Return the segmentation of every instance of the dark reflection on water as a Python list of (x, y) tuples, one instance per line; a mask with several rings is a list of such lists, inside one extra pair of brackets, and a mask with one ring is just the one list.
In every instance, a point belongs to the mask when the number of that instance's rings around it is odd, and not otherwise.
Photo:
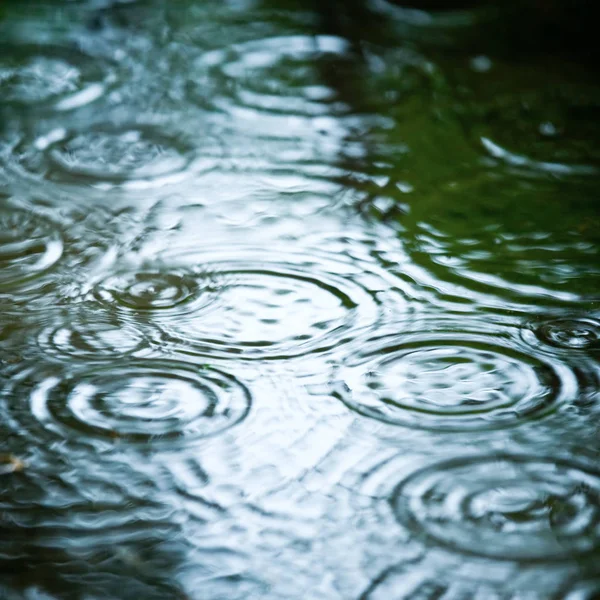
[[(518, 17), (513, 3), (441, 2), (186, 2), (83, 0), (1, 4), (0, 10), (0, 598), (10, 600), (165, 598), (192, 600), (278, 598), (591, 600), (600, 596), (600, 472), (598, 468), (600, 397), (599, 145), (597, 137), (600, 94), (590, 44), (571, 36), (580, 5), (561, 23), (555, 2), (536, 20), (536, 2), (527, 3)], [(545, 31), (563, 31), (573, 42), (564, 53)]]

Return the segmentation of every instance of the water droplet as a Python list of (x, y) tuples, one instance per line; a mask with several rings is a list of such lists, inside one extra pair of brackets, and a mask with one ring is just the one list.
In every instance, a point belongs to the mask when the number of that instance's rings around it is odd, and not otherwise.
[(399, 521), (419, 533), (426, 535), (436, 542), (467, 553), (508, 560), (563, 560), (595, 552), (600, 544), (598, 500), (600, 492), (600, 473), (590, 465), (569, 460), (520, 456), (492, 457), (483, 456), (452, 460), (436, 464), (412, 474), (399, 484), (391, 498), (392, 507)]
[(479, 73), (484, 73), (490, 71), (493, 66), (493, 64), (490, 58), (484, 55), (478, 55), (480, 56), (473, 57), (470, 62), (471, 68), (475, 71)]

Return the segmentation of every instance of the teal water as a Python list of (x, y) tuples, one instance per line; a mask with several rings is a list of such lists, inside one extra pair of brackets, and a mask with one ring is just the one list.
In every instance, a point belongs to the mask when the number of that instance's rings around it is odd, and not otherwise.
[(277, 1), (191, 2), (74, 0), (67, 2), (4, 2), (0, 7), (0, 600), (232, 600), (236, 599), (387, 600), (591, 600), (600, 596), (600, 362), (600, 144), (600, 91), (592, 44), (558, 43), (554, 31), (573, 32), (571, 20), (540, 21), (535, 13), (463, 1), (453, 9), (432, 1), (429, 12), (386, 1), (312, 4)]

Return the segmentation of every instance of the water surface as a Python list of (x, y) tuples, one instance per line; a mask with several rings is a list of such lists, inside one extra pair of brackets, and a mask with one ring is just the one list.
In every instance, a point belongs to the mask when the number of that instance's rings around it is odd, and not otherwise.
[(600, 596), (600, 470), (597, 420), (600, 415), (599, 86), (594, 63), (535, 37), (526, 15), (516, 21), (512, 9), (458, 2), (455, 7), (383, 0), (322, 6), (280, 1), (189, 2), (76, 0), (1, 4), (0, 18), (0, 597), (7, 600), (214, 599), (592, 599)]

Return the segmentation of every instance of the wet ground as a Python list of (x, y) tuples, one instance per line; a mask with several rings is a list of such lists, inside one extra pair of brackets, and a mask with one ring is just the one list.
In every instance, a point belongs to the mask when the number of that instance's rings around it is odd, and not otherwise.
[(511, 35), (506, 13), (490, 7), (423, 12), (381, 0), (360, 4), (272, 2), (111, 2), (92, 1), (0, 4), (0, 596), (4, 600), (100, 599), (589, 600), (600, 597), (600, 365), (600, 144), (600, 85), (593, 64)]

